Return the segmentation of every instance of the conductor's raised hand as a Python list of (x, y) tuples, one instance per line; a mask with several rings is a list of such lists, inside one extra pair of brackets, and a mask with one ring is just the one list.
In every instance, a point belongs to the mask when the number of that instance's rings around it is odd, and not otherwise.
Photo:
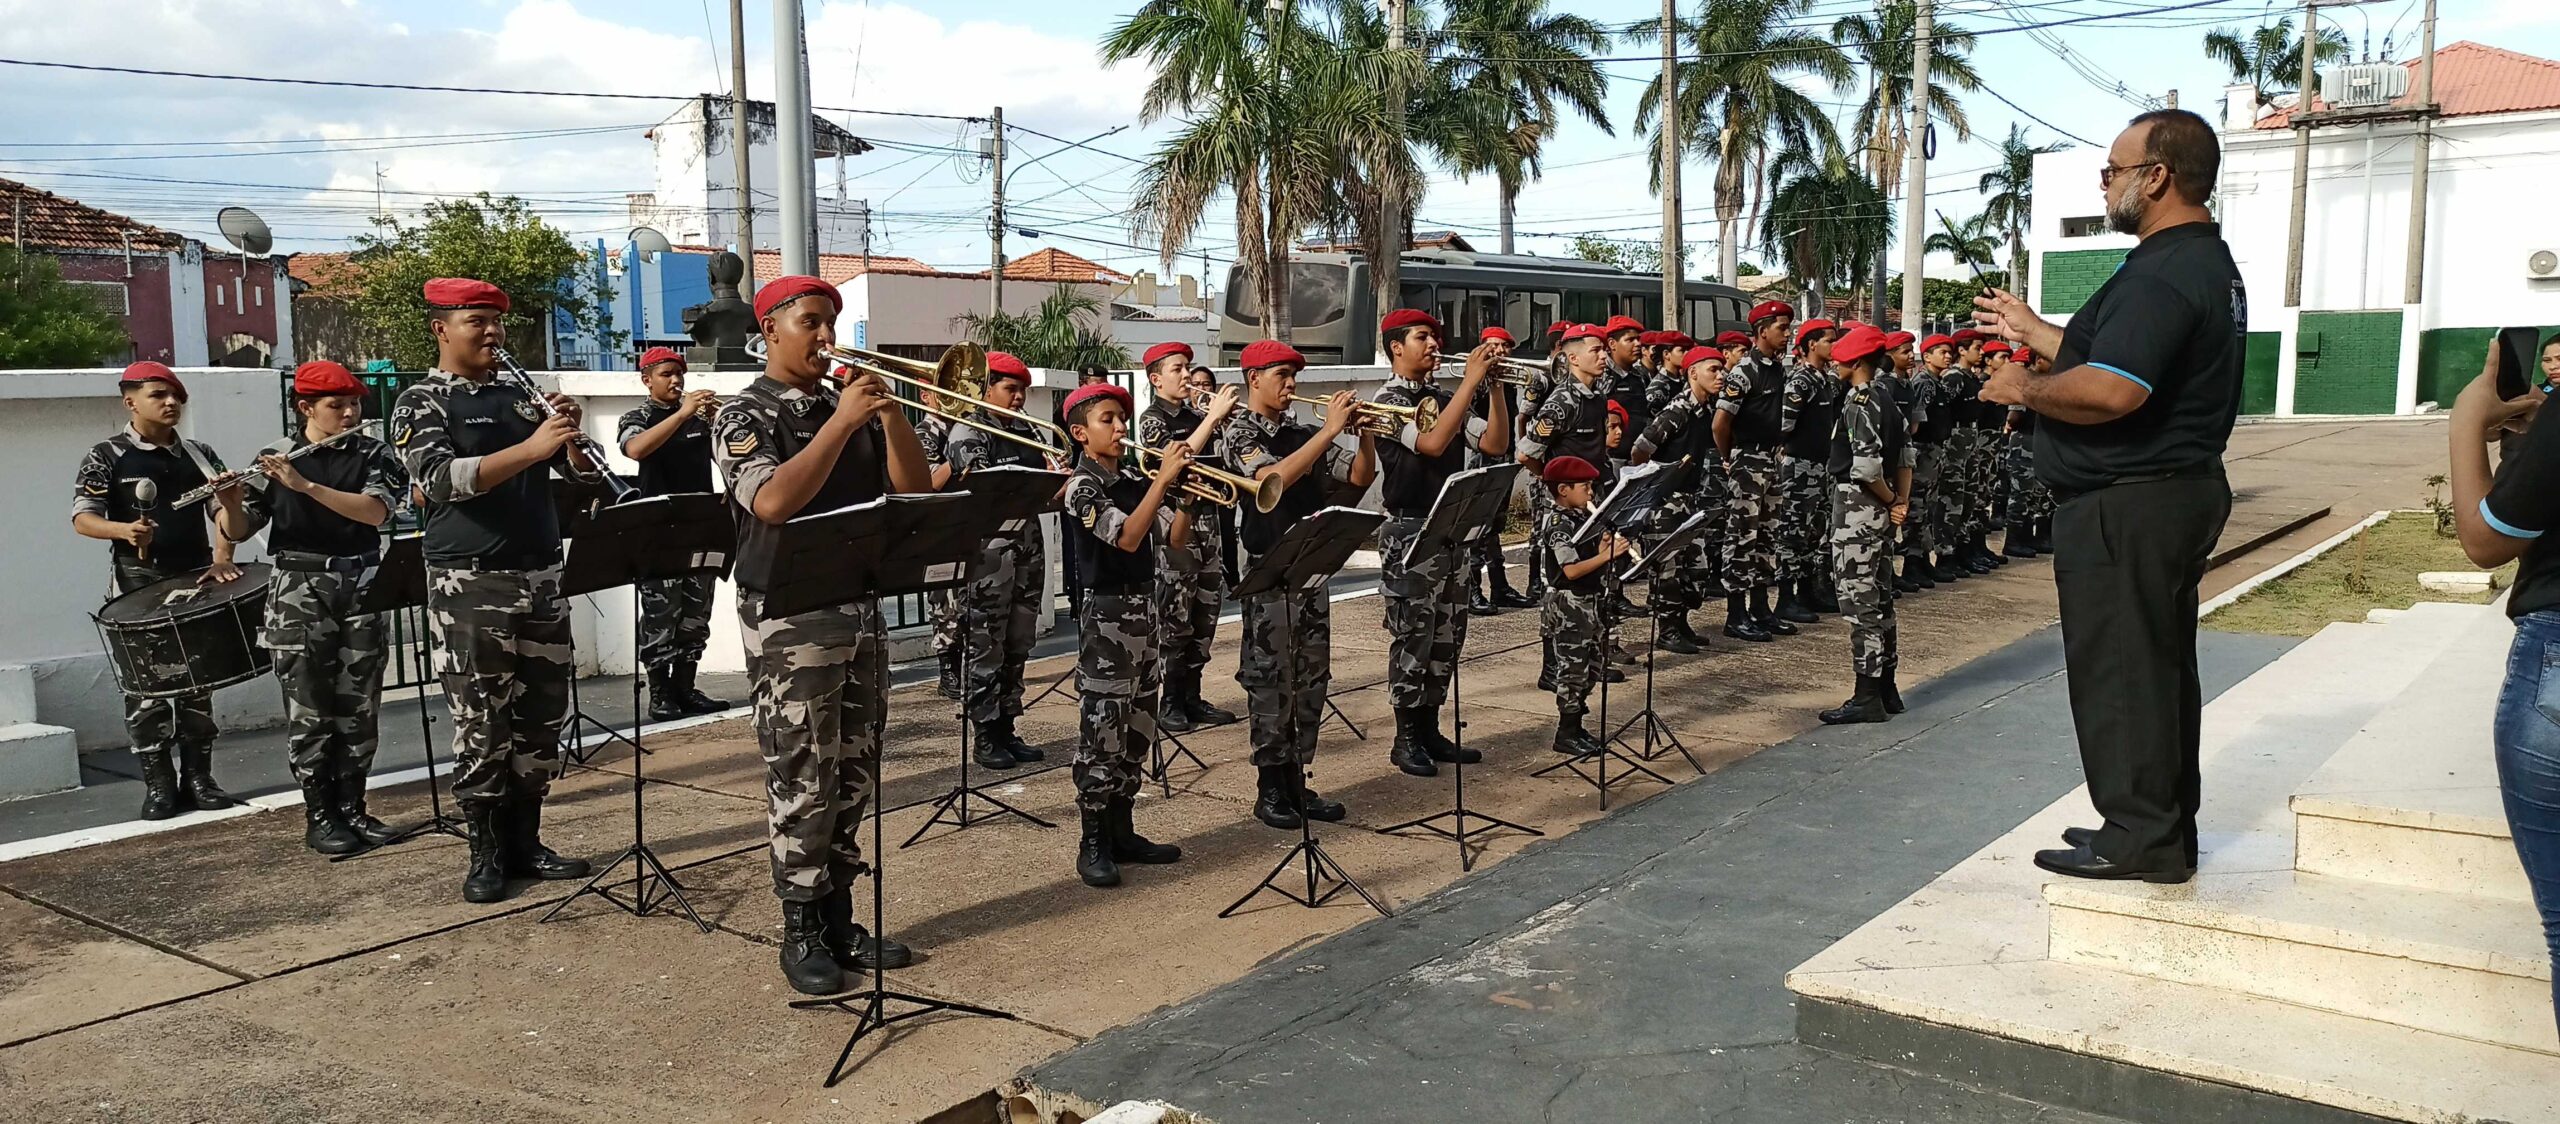
[(2023, 299), (2004, 290), (1988, 287), (1974, 299), (1973, 320), (1979, 328), (1993, 333), (2013, 343), (2026, 342), (2030, 332), (2047, 327), (2046, 322), (2036, 315)]

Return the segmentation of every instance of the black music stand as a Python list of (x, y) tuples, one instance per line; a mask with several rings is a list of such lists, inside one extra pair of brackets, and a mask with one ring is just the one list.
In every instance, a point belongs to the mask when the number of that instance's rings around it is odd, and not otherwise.
[[(428, 588), (423, 553), (423, 532), (392, 536), (385, 545), (380, 564), (360, 592), (355, 609), (359, 614), (392, 612), (425, 606)], [(424, 835), (443, 835), (468, 840), (465, 822), (446, 813), (442, 808), (434, 759), (432, 725), (426, 702), (427, 677), (421, 677), (415, 685), (431, 811), (427, 819), (400, 829), (385, 843), (329, 858), (332, 863), (355, 858)], [(426, 662), (432, 667), (433, 636), (422, 634)], [(432, 632), (431, 627), (422, 627), (422, 632)]]
[[(1511, 490), (1522, 467), (1515, 462), (1462, 471), (1447, 479), (1419, 535), (1408, 545), (1407, 560), (1444, 553), (1465, 569), (1476, 541), (1495, 532), (1505, 515)], [(1383, 835), (1417, 830), (1455, 842), (1463, 871), (1471, 871), (1475, 853), (1468, 844), (1476, 836), (1504, 829), (1543, 838), (1543, 831), (1466, 808), (1463, 761), (1452, 761), (1454, 805), (1450, 810), (1380, 829)], [(1462, 652), (1451, 671), (1451, 696), (1457, 756), (1464, 756), (1466, 724), (1460, 683), (1464, 661)], [(1443, 818), (1452, 821), (1448, 828), (1438, 824)], [(1484, 822), (1470, 828), (1469, 818)]]
[[(1675, 750), (1703, 777), (1704, 769), (1679, 736), (1661, 719), (1655, 706), (1655, 669), (1661, 617), (1659, 613), (1652, 614), (1646, 663), (1644, 705), (1640, 712), (1606, 734), (1605, 741), (1623, 745), (1626, 732), (1642, 724), (1642, 748), (1626, 746), (1640, 761), (1651, 762)], [(1721, 519), (1722, 513), (1701, 512), (1693, 514), (1662, 539), (1651, 555), (1639, 559), (1626, 568), (1625, 577), (1643, 576), (1658, 581), (1661, 572), (1677, 565), (1679, 556), (1703, 534), (1711, 519)]]
[[(730, 506), (724, 497), (713, 493), (687, 493), (642, 499), (596, 509), (579, 521), (563, 567), (562, 597), (627, 586), (632, 587), (635, 653), (644, 620), (637, 583), (727, 572), (736, 533)], [(539, 921), (550, 923), (582, 896), (592, 894), (637, 918), (670, 901), (705, 934), (713, 928), (690, 906), (679, 880), (646, 842), (643, 793), (645, 751), (640, 742), (645, 713), (640, 700), (642, 676), (634, 674), (630, 743), (633, 749), (632, 770), (633, 841), (572, 894), (554, 905)], [(633, 865), (628, 902), (617, 896), (605, 880), (627, 861)]]
[[(1645, 777), (1669, 785), (1672, 781), (1618, 750), (1610, 737), (1600, 736), (1598, 751), (1573, 755), (1530, 774), (1540, 778), (1559, 770), (1568, 770), (1598, 789), (1601, 809), (1606, 809), (1611, 787)], [(1613, 528), (1628, 522), (1628, 512), (1650, 509), (1654, 499), (1653, 488), (1667, 477), (1663, 471), (1643, 472), (1668, 466), (1645, 465), (1622, 475), (1619, 485), (1599, 502), (1573, 537), (1576, 542), (1587, 541), (1602, 528)], [(1609, 731), (1609, 688), (1607, 647), (1619, 621), (1604, 591), (1599, 600), (1600, 669), (1595, 671), (1600, 697), (1597, 724), (1600, 731)], [(1609, 765), (1613, 759), (1623, 767), (1615, 780), (1611, 779)], [(1593, 766), (1595, 773), (1583, 772), (1586, 765)]]
[[(616, 741), (631, 746), (636, 754), (644, 752), (633, 737), (626, 736), (618, 729), (583, 709), (579, 679), (575, 673), (575, 636), (571, 640), (570, 708), (557, 733), (562, 752), (568, 763), (583, 766), (603, 747)], [(572, 477), (554, 476), (549, 493), (557, 525), (572, 532), (563, 537), (574, 539), (590, 515), (609, 503), (611, 494), (601, 480), (592, 484)], [(590, 727), (604, 737), (593, 746), (583, 745), (581, 741)], [(634, 634), (635, 650), (639, 638)]]
[[(1327, 508), (1290, 529), (1252, 565), (1235, 590), (1239, 598), (1278, 592), (1284, 634), (1294, 635), (1294, 612), (1297, 599), (1309, 593), (1322, 597), (1326, 582), (1386, 519), (1383, 513), (1354, 508)], [(1321, 906), (1348, 888), (1384, 916), (1393, 912), (1362, 888), (1316, 839), (1303, 804), (1308, 768), (1301, 762), (1297, 790), (1301, 838), (1253, 889), (1217, 915), (1226, 919), (1267, 889), (1310, 909)], [(1296, 745), (1300, 696), (1296, 646), (1292, 643), (1284, 654), (1288, 707), (1285, 722), (1287, 744)], [(1307, 891), (1302, 895), (1276, 881), (1295, 863), (1302, 863)]]
[[(787, 522), (770, 571), (751, 576), (765, 590), (768, 615), (778, 617), (859, 601), (946, 588), (959, 582), (967, 560), (975, 555), (989, 523), (978, 518), (970, 492), (898, 496)], [(876, 959), (868, 988), (834, 997), (791, 1001), (793, 1010), (831, 1008), (856, 1015), (857, 1022), (823, 1084), (831, 1089), (847, 1075), (846, 1063), (863, 1037), (896, 1023), (944, 1011), (1018, 1022), (1019, 1016), (999, 1010), (888, 989), (884, 970)], [(873, 882), (872, 934), (885, 936), (885, 806), (876, 763), (870, 816), (873, 840), (867, 867)], [(885, 709), (875, 709), (872, 734), (876, 744), (884, 738)], [(891, 1013), (890, 1002), (910, 1005), (913, 1009)], [(752, 579), (742, 572), (741, 585)]]
[[(965, 537), (970, 547), (964, 558), (975, 558), (989, 539), (1013, 521), (1033, 519), (1056, 508), (1057, 496), (1068, 478), (1068, 473), (1017, 466), (1001, 466), (969, 473), (965, 484), (970, 501), (945, 514), (941, 535)], [(932, 802), (934, 813), (901, 844), (901, 849), (916, 844), (937, 825), (947, 822), (957, 831), (1010, 814), (1041, 828), (1053, 828), (1057, 825), (1008, 803), (972, 782), (973, 725), (968, 716), (968, 689), (965, 681), (958, 707), (960, 774), (953, 787)], [(959, 583), (964, 574), (956, 571), (921, 588), (938, 589)], [(960, 649), (963, 668), (969, 663), (969, 630), (964, 623)], [(972, 798), (989, 806), (986, 810), (971, 810)], [(923, 589), (898, 589), (897, 593), (919, 592)]]

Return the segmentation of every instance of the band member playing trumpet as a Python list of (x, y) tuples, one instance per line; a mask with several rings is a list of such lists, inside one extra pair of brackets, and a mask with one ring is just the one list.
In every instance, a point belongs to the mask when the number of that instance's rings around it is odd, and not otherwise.
[(1508, 450), (1509, 415), (1498, 394), (1492, 398), (1490, 421), (1477, 421), (1470, 407), (1485, 389), (1502, 344), (1483, 341), (1471, 353), (1455, 392), (1437, 386), (1443, 328), (1435, 318), (1415, 309), (1388, 312), (1379, 327), (1392, 375), (1372, 401), (1409, 411), (1428, 401), (1437, 408), (1436, 419), (1426, 429), (1417, 410), (1391, 439), (1376, 443), (1387, 519), (1378, 531), (1385, 624), (1389, 637), (1388, 680), (1397, 731), (1388, 759), (1406, 775), (1436, 776), (1435, 762), (1476, 763), (1482, 754), (1456, 746), (1436, 725), (1466, 634), (1465, 557), (1445, 551), (1414, 559), (1408, 548), (1421, 534), (1446, 481), (1466, 466), (1468, 447), (1496, 457)]
[(256, 461), (263, 474), (248, 482), (244, 531), (266, 528), (274, 572), (261, 642), (270, 652), (286, 705), (289, 763), (305, 799), (305, 847), (332, 856), (386, 843), (397, 834), (366, 810), (366, 785), (378, 742), (378, 715), (386, 648), (379, 614), (357, 612), (358, 600), (380, 558), (380, 531), (409, 482), (390, 445), (360, 433), (347, 434), (362, 422), (366, 388), (345, 367), (319, 360), (296, 368), (293, 404), (301, 425), (261, 450)]
[(1150, 841), (1133, 829), (1133, 806), (1148, 750), (1157, 737), (1158, 695), (1164, 683), (1158, 643), (1159, 565), (1197, 569), (1203, 562), (1188, 549), (1196, 520), (1191, 502), (1174, 502), (1175, 490), (1193, 453), (1187, 441), (1167, 438), (1151, 479), (1124, 471), (1121, 451), (1129, 430), (1130, 395), (1115, 385), (1100, 383), (1081, 387), (1068, 396), (1063, 413), (1078, 454), (1063, 500), (1068, 548), (1081, 555), (1079, 573), (1087, 585), (1079, 609), (1078, 693), (1081, 731), (1072, 766), (1082, 831), (1075, 867), (1082, 882), (1097, 887), (1118, 885), (1120, 863), (1167, 864), (1181, 858), (1180, 847)]
[[(711, 423), (719, 404), (710, 390), (685, 390), (686, 360), (670, 347), (651, 347), (640, 356), (638, 366), (650, 402), (621, 416), (617, 439), (623, 453), (637, 462), (639, 494), (646, 497), (712, 492)], [(728, 710), (729, 703), (707, 696), (696, 687), (697, 668), (708, 642), (715, 575), (706, 573), (681, 578), (639, 583), (642, 618), (639, 654), (649, 685), (649, 717), (662, 721)]]
[[(1258, 771), (1257, 819), (1274, 828), (1297, 831), (1306, 818), (1329, 822), (1343, 820), (1347, 809), (1304, 786), (1302, 766), (1312, 761), (1331, 678), (1329, 594), (1321, 585), (1311, 590), (1272, 591), (1243, 599), (1243, 641), (1236, 678), (1247, 693), (1253, 762)], [(1357, 450), (1341, 447), (1335, 439), (1354, 429), (1359, 403), (1354, 391), (1331, 395), (1320, 427), (1298, 423), (1289, 414), (1304, 356), (1285, 343), (1263, 339), (1244, 348), (1239, 361), (1248, 387), (1248, 408), (1229, 421), (1224, 439), (1237, 470), (1257, 480), (1278, 477), (1287, 491), (1271, 512), (1247, 510), (1240, 515), (1247, 567), (1295, 523), (1322, 510), (1334, 486), (1366, 490), (1376, 474), (1375, 435), (1366, 425), (1357, 429)]]
[(454, 729), (454, 793), (469, 825), (470, 859), (462, 893), (468, 903), (503, 901), (509, 878), (572, 879), (588, 875), (588, 862), (558, 856), (540, 841), (542, 801), (564, 766), (557, 741), (568, 707), (571, 630), (567, 601), (561, 596), (562, 537), (551, 486), (556, 476), (592, 483), (602, 472), (578, 446), (580, 407), (565, 395), (548, 395), (548, 415), (531, 387), (499, 376), (509, 297), (494, 285), (472, 279), (438, 278), (422, 286), (428, 326), (439, 354), (436, 370), (400, 394), (389, 426), (404, 465), (426, 496), (424, 542), (431, 637)]
[[(232, 563), (232, 542), (245, 537), (242, 490), (211, 447), (182, 437), (176, 432), (188, 395), (178, 377), (161, 363), (143, 361), (127, 366), (117, 380), (128, 422), (124, 430), (92, 447), (78, 466), (72, 510), (74, 531), (85, 537), (111, 541), (112, 590), (118, 595), (197, 570), (204, 585), (235, 581), (241, 573)], [(164, 820), (188, 808), (211, 810), (239, 804), (213, 780), (209, 759), (216, 734), (209, 693), (167, 698), (126, 697), (125, 716), (131, 747), (142, 767), (145, 790), (141, 819)], [(204, 512), (180, 510), (173, 505), (183, 494), (209, 483), (219, 485)], [(237, 534), (226, 540), (210, 536), (207, 516)]]
[[(1024, 706), (1023, 671), (1035, 640), (1045, 592), (1045, 545), (1039, 520), (1023, 519), (991, 536), (972, 563), (962, 600), (966, 646), (965, 715), (975, 727), (973, 759), (984, 768), (1007, 769), (1044, 759), (1045, 753), (1020, 739), (1014, 725)], [(988, 353), (985, 401), (998, 408), (953, 429), (946, 446), (954, 485), (965, 489), (969, 473), (998, 465), (1046, 468), (1044, 455), (1023, 441), (1039, 443), (1044, 439), (1031, 424), (999, 411), (1020, 411), (1031, 379), (1028, 367), (1019, 358), (1003, 352)], [(1024, 440), (1008, 440), (990, 434), (986, 428), (1000, 429)]]
[[(1218, 514), (1206, 511), (1192, 524), (1185, 544), (1178, 547), (1159, 537), (1160, 579), (1156, 586), (1164, 680), (1159, 719), (1164, 728), (1178, 734), (1200, 726), (1234, 723), (1236, 714), (1208, 704), (1201, 694), (1202, 679), (1225, 591)], [(1166, 341), (1149, 349), (1141, 359), (1155, 398), (1133, 423), (1138, 444), (1149, 449), (1163, 448), (1168, 441), (1182, 441), (1195, 459), (1212, 459), (1211, 444), (1240, 400), (1237, 387), (1201, 396), (1190, 385), (1192, 350), (1187, 344)]]
[[(845, 971), (906, 965), (913, 953), (897, 941), (872, 936), (852, 921), (851, 885), (864, 870), (859, 834), (866, 805), (876, 792), (887, 695), (886, 634), (876, 598), (769, 620), (764, 613), (765, 590), (741, 587), (737, 595), (739, 623), (755, 697), (755, 733), (768, 770), (770, 866), (783, 917), (782, 971), (794, 990), (818, 996), (842, 991)], [(767, 281), (753, 298), (766, 351), (765, 372), (722, 409), (715, 424), (714, 453), (737, 517), (739, 573), (763, 573), (780, 537), (774, 528), (805, 512), (829, 511), (897, 492), (929, 492), (931, 477), (914, 431), (877, 374), (859, 370), (839, 390), (826, 381), (840, 299), (835, 287), (816, 277), (795, 274)]]

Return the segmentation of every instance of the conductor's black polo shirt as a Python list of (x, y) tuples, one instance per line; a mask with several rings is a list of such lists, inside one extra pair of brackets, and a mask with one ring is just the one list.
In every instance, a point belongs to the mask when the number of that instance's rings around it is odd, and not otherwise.
[(2118, 483), (2218, 471), (2239, 406), (2245, 361), (2247, 302), (2243, 281), (2216, 223), (2198, 222), (2161, 230), (2142, 242), (2066, 327), (2055, 370), (2090, 365), (2143, 386), (2150, 395), (2134, 412), (2107, 422), (2086, 426), (2043, 417), (2034, 429), (2034, 456), (2037, 475), (2064, 498)]

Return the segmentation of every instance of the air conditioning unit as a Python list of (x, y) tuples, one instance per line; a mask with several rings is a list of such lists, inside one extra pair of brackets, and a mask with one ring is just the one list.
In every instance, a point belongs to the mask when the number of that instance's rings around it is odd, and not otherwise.
[(2528, 256), (2527, 269), (2528, 277), (2534, 279), (2547, 279), (2560, 278), (2560, 250), (2543, 249), (2534, 251)]

